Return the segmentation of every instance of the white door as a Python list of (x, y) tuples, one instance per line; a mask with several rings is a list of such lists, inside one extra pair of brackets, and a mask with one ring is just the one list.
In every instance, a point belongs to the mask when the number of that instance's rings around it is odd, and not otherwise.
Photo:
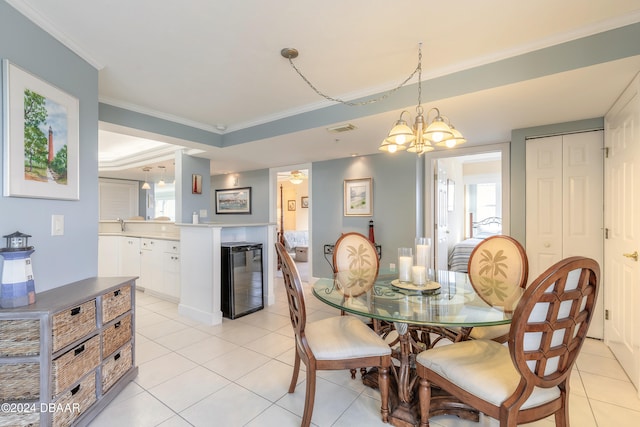
[(529, 265), (529, 282), (533, 281), (537, 276), (554, 263), (562, 259), (562, 160), (562, 136), (555, 136), (530, 140), (526, 141), (526, 249)]
[[(601, 131), (595, 131), (528, 140), (526, 146), (527, 205), (526, 228), (527, 253), (530, 265), (529, 282), (533, 281), (537, 276), (554, 263), (569, 256), (583, 256), (595, 259), (603, 267), (603, 135)], [(603, 298), (599, 298), (593, 320), (589, 330), (589, 337), (601, 339), (604, 335), (604, 309)]]
[(437, 270), (448, 270), (448, 238), (449, 232), (448, 228), (447, 191), (447, 178), (446, 173), (439, 165), (440, 161), (435, 161), (437, 174), (435, 181), (435, 204), (434, 209), (436, 222), (434, 228), (436, 231), (436, 237), (437, 241), (435, 247), (435, 265)]
[(608, 156), (605, 162), (605, 224), (609, 235), (605, 242), (606, 265), (604, 271), (604, 281), (607, 285), (604, 294), (608, 320), (605, 321), (605, 335), (607, 343), (637, 389), (640, 385), (640, 316), (638, 308), (640, 304), (640, 263), (630, 255), (640, 250), (640, 229), (637, 224), (640, 213), (640, 95), (640, 77), (636, 76), (632, 83), (616, 102), (605, 118), (605, 140), (608, 151)]

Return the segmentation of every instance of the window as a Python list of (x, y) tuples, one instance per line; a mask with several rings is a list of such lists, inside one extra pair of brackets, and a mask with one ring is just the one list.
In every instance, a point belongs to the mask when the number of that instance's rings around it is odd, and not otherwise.
[(175, 221), (175, 183), (166, 183), (164, 186), (154, 185), (155, 211), (155, 217), (164, 216), (170, 217), (171, 221)]

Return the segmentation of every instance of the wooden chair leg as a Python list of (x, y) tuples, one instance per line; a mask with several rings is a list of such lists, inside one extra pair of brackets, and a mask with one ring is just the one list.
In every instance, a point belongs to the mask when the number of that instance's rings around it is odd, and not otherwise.
[(428, 427), (429, 425), (430, 402), (431, 396), (431, 387), (429, 382), (425, 379), (420, 377), (419, 380), (419, 389), (418, 391), (419, 395), (420, 417), (420, 427)]
[(355, 379), (357, 370), (355, 368), (351, 368), (353, 369), (350, 369), (351, 379)]
[(316, 379), (316, 371), (314, 366), (307, 366), (306, 385), (306, 389), (304, 410), (302, 420), (301, 427), (308, 427), (310, 426), (313, 410), (315, 397)]
[(360, 369), (361, 379), (365, 379), (364, 378), (367, 372), (367, 368), (363, 368), (365, 367), (361, 368)]
[(301, 360), (297, 349), (296, 347), (294, 365), (292, 377), (289, 388), (288, 392), (292, 394), (295, 390), (297, 383), (298, 376), (300, 368), (300, 362)]
[(387, 367), (384, 368), (380, 367), (378, 369), (378, 383), (381, 399), (381, 418), (384, 423), (388, 423), (389, 411), (389, 368)]

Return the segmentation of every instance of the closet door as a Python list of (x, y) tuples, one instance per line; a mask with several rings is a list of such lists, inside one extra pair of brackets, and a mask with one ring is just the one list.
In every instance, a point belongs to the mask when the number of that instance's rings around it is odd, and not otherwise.
[[(583, 256), (595, 259), (603, 268), (603, 135), (602, 131), (596, 131), (528, 140), (526, 147), (526, 192), (527, 213), (526, 224), (526, 249), (530, 265), (529, 282), (533, 280), (548, 267), (561, 259), (572, 256)], [(590, 327), (589, 337), (602, 338), (604, 326), (603, 311), (603, 299), (601, 294), (596, 309), (595, 317)]]

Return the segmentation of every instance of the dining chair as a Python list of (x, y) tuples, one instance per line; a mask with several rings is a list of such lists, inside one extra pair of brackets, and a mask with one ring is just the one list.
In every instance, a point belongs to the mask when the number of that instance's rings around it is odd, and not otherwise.
[[(469, 279), (476, 292), (484, 301), (492, 306), (502, 307), (506, 311), (513, 311), (523, 289), (527, 285), (528, 273), (528, 260), (525, 250), (519, 242), (510, 236), (502, 235), (495, 235), (482, 240), (473, 250), (470, 256), (467, 269)], [(477, 327), (472, 329), (469, 336), (474, 339), (491, 339), (501, 343), (507, 343), (510, 325), (496, 325), (498, 326)]]
[(350, 232), (341, 235), (335, 243), (333, 253), (333, 271), (337, 286), (339, 286), (340, 291), (349, 296), (359, 296), (371, 289), (377, 278), (379, 269), (379, 258), (374, 244), (363, 235), (355, 232)]
[(594, 310), (599, 288), (600, 270), (597, 261), (582, 257), (569, 257), (555, 264), (539, 276), (525, 291), (514, 312), (508, 346), (489, 340), (469, 340), (423, 351), (416, 358), (416, 370), (418, 377), (421, 420), (420, 427), (427, 427), (431, 404), (431, 386), (437, 386), (462, 402), (499, 421), (501, 427), (514, 427), (554, 415), (557, 427), (569, 426), (568, 402), (571, 371), (584, 341)]
[(276, 251), (281, 260), (284, 285), (286, 289), (291, 323), (294, 329), (296, 349), (293, 373), (288, 392), (294, 393), (302, 360), (306, 367), (306, 389), (304, 410), (301, 425), (305, 427), (310, 425), (314, 405), (316, 382), (316, 370), (332, 370), (355, 369), (365, 366), (378, 368), (378, 382), (381, 399), (381, 416), (383, 422), (387, 422), (389, 413), (389, 368), (391, 364), (391, 349), (388, 344), (360, 320), (352, 316), (335, 316), (308, 323), (306, 317), (306, 307), (302, 284), (296, 265), (281, 243), (275, 242)]

